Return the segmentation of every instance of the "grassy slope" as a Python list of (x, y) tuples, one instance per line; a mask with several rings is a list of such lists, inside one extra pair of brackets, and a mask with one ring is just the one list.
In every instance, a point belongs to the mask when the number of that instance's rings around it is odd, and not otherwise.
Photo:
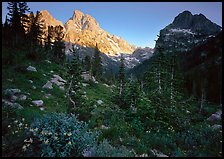
[[(16, 62), (18, 63), (11, 65), (2, 65), (2, 92), (8, 88), (16, 88), (20, 89), (22, 93), (30, 93), (27, 100), (23, 101), (16, 101), (21, 104), (25, 109), (19, 112), (19, 115), (28, 119), (31, 119), (35, 117), (43, 114), (46, 112), (66, 112), (68, 103), (64, 95), (64, 92), (60, 90), (57, 86), (53, 84), (53, 90), (44, 89), (42, 88), (45, 83), (52, 78), (54, 74), (60, 75), (64, 79), (66, 79), (66, 68), (62, 66), (55, 63), (49, 63), (44, 60), (36, 62), (29, 60), (23, 56), (22, 57), (23, 52), (19, 52), (21, 53), (21, 57)], [(97, 104), (97, 100), (102, 100), (106, 104), (110, 103), (111, 90), (102, 84), (100, 83), (98, 84), (94, 84), (83, 87), (83, 91), (85, 91), (89, 101), (90, 100)], [(30, 106), (32, 100), (44, 100), (44, 106), (46, 111), (41, 111), (38, 107), (34, 106)], [(32, 66), (36, 68), (38, 72), (30, 72), (26, 71), (27, 66)], [(8, 54), (10, 50), (3, 48), (3, 55)], [(50, 98), (45, 98), (45, 94), (51, 94)], [(33, 82), (32, 84), (27, 80), (32, 80)], [(31, 88), (35, 85), (36, 89)], [(55, 71), (52, 74), (51, 71)]]

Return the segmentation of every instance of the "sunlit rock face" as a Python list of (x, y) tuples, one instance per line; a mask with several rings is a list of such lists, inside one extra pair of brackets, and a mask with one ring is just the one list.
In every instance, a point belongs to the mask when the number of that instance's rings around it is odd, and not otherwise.
[[(64, 26), (66, 30), (65, 37), (65, 41), (70, 43), (77, 44), (84, 47), (89, 47), (93, 48), (97, 45), (100, 51), (105, 54), (111, 56), (115, 56), (121, 54), (119, 53), (130, 54), (134, 51), (134, 47), (132, 46), (126, 41), (120, 37), (113, 35), (111, 35), (100, 27), (99, 23), (91, 16), (88, 14), (84, 15), (81, 11), (75, 10), (73, 16), (66, 22)], [(68, 48), (72, 45), (67, 45), (69, 46)]]

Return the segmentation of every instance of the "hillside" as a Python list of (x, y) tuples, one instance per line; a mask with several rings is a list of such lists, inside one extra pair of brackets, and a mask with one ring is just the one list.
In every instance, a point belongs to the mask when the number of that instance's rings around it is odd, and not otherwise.
[[(75, 11), (73, 16), (66, 25), (67, 29), (77, 29), (78, 34), (74, 34), (74, 38), (80, 39), (81, 44), (74, 45), (68, 53), (63, 39), (66, 28), (62, 26), (53, 26), (48, 28), (47, 38), (44, 38), (46, 29), (39, 20), (45, 18), (56, 25), (62, 24), (45, 11), (41, 11), (46, 16), (36, 16), (25, 14), (28, 9), (27, 2), (8, 2), (9, 17), (3, 25), (2, 46), (2, 157), (222, 157), (222, 103), (218, 102), (221, 91), (221, 64), (222, 39), (221, 34), (213, 38), (209, 38), (195, 47), (191, 48), (189, 52), (165, 52), (161, 49), (137, 48), (134, 53), (129, 55), (129, 45), (118, 47), (120, 51), (127, 49), (125, 54), (115, 55), (116, 50), (111, 45), (112, 41), (105, 45), (112, 57), (105, 53), (97, 47), (93, 47), (81, 45), (88, 41), (91, 45), (98, 41), (92, 39), (100, 28), (98, 23), (89, 15), (85, 15), (79, 11)], [(99, 38), (113, 38), (114, 41), (120, 38), (106, 35), (99, 35)], [(184, 18), (188, 23), (187, 16), (181, 16), (181, 25)], [(66, 39), (75, 40), (70, 35), (66, 34)], [(28, 23), (27, 30), (24, 30), (24, 21)], [(179, 20), (175, 17), (175, 25), (179, 25)], [(202, 26), (197, 23), (196, 28)], [(126, 72), (129, 68), (132, 72)], [(105, 34), (101, 29), (100, 33)], [(186, 37), (181, 34), (182, 38)]]

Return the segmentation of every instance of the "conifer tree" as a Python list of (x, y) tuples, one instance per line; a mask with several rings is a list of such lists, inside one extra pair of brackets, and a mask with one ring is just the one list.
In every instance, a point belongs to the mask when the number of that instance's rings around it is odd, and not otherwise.
[(121, 97), (123, 95), (125, 82), (125, 71), (124, 58), (122, 53), (121, 55), (121, 59), (120, 60), (121, 64), (120, 64), (118, 77), (119, 81), (119, 96)]
[(90, 71), (91, 67), (91, 61), (90, 56), (86, 55), (84, 61), (84, 66), (86, 71)]
[(70, 49), (70, 51), (73, 55), (74, 57), (70, 65), (69, 66), (69, 70), (68, 74), (70, 75), (70, 82), (67, 94), (69, 96), (70, 104), (69, 108), (69, 112), (74, 112), (74, 110), (82, 105), (83, 101), (82, 95), (80, 91), (81, 87), (81, 79), (82, 81), (81, 74), (81, 65), (77, 48), (73, 45), (72, 49)]
[(95, 51), (93, 59), (92, 70), (92, 75), (95, 77), (99, 79), (102, 75), (102, 61), (101, 59), (99, 50), (97, 44), (95, 50)]
[(65, 45), (63, 41), (64, 35), (63, 31), (63, 27), (59, 25), (58, 27), (57, 25), (54, 29), (55, 33), (54, 51), (54, 55), (56, 59), (57, 60), (55, 61), (60, 63), (64, 61), (65, 59)]

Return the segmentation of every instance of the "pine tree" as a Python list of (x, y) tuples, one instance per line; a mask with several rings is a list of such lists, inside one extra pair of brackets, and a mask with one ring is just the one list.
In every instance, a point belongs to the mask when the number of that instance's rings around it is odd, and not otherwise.
[(38, 54), (40, 54), (40, 50), (36, 50), (41, 47), (40, 46), (42, 47), (43, 36), (45, 27), (44, 26), (44, 20), (43, 20), (39, 11), (37, 11), (36, 16), (31, 11), (29, 18), (30, 22), (30, 28), (28, 29), (29, 31), (27, 35), (29, 43), (30, 43), (29, 47), (30, 51), (29, 50), (31, 58), (37, 59), (35, 58), (42, 56)]
[(81, 74), (81, 65), (78, 52), (74, 45), (73, 46), (71, 50), (70, 48), (71, 53), (73, 54), (74, 58), (69, 66), (69, 70), (68, 74), (70, 75), (70, 82), (67, 94), (69, 96), (70, 104), (71, 102), (69, 109), (70, 107), (69, 112), (74, 112), (74, 110), (78, 107), (82, 106), (83, 101), (82, 94), (80, 91), (81, 87), (81, 79), (82, 81)]
[(121, 55), (121, 59), (120, 60), (121, 64), (120, 64), (118, 77), (119, 81), (119, 96), (121, 97), (123, 95), (125, 82), (125, 71), (124, 58), (122, 53)]
[(12, 44), (13, 46), (17, 46), (22, 43), (24, 43), (25, 38), (25, 34), (24, 23), (28, 21), (27, 20), (28, 16), (24, 13), (29, 12), (29, 7), (28, 7), (26, 2), (8, 2), (8, 6), (7, 8), (9, 11), (8, 15), (10, 16), (9, 23), (10, 21), (11, 31), (11, 36), (13, 36), (12, 40)]
[(10, 26), (8, 21), (9, 21), (7, 16), (6, 14), (5, 23), (3, 25), (2, 30), (3, 34), (2, 35), (2, 41), (5, 45), (9, 45), (10, 41), (11, 41), (10, 30)]
[(102, 63), (99, 50), (97, 46), (97, 44), (95, 50), (95, 51), (93, 59), (92, 70), (92, 75), (98, 79), (100, 79), (100, 78), (102, 75)]
[(15, 46), (17, 45), (20, 40), (21, 25), (20, 21), (20, 17), (18, 5), (18, 2), (8, 2), (8, 4), (7, 8), (9, 11), (8, 15), (10, 16), (9, 23), (10, 21), (11, 31), (11, 36), (13, 35), (12, 41), (12, 45)]
[(56, 62), (60, 63), (64, 61), (65, 59), (65, 45), (63, 41), (64, 35), (63, 31), (63, 27), (59, 25), (60, 26), (56, 26), (54, 29), (55, 33), (54, 51), (54, 55), (56, 59)]
[(84, 61), (85, 72), (86, 71), (90, 71), (91, 67), (91, 60), (90, 56), (86, 55)]

